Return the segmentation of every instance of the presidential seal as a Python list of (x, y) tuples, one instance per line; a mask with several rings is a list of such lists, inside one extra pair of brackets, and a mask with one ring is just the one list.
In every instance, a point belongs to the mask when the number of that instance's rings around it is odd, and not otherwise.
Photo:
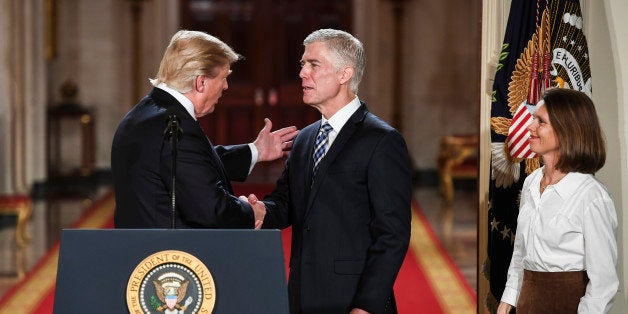
[(131, 314), (152, 313), (177, 314), (206, 313), (212, 313), (215, 303), (216, 293), (213, 278), (207, 267), (196, 257), (185, 252), (173, 250), (168, 250), (152, 254), (140, 262), (131, 275), (127, 285), (126, 296), (128, 309)]

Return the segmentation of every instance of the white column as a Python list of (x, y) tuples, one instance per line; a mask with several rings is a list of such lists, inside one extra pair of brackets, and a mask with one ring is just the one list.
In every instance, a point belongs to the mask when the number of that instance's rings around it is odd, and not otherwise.
[(481, 73), (480, 114), (480, 154), (478, 186), (479, 195), (478, 236), (478, 278), (477, 297), (478, 313), (486, 312), (485, 299), (489, 292), (489, 283), (483, 272), (483, 265), (487, 259), (488, 223), (488, 195), (490, 179), (491, 144), (490, 127), (491, 105), (491, 97), (498, 56), (500, 52), (507, 23), (511, 0), (506, 1), (484, 1), (482, 17)]
[(9, 170), (12, 166), (11, 162), (12, 158), (12, 147), (9, 120), (11, 120), (12, 104), (11, 81), (11, 77), (12, 70), (10, 56), (11, 39), (16, 30), (11, 26), (13, 23), (12, 8), (15, 4), (9, 0), (0, 0), (0, 95), (4, 95), (0, 99), (0, 169), (3, 169), (0, 173), (0, 193), (11, 193), (12, 187), (11, 172)]
[(45, 143), (44, 139), (45, 125), (45, 90), (44, 31), (44, 0), (30, 0), (22, 1), (0, 0), (0, 74), (0, 92), (1, 96), (0, 107), (0, 168), (4, 170), (0, 176), (0, 193), (17, 194), (28, 193), (34, 181), (45, 178)]

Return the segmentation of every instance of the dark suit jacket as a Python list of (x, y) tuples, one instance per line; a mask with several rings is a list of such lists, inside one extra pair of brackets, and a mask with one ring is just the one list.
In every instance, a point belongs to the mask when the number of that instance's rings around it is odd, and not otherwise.
[(394, 304), (393, 285), (407, 250), (410, 235), (411, 177), (409, 159), (404, 139), (396, 130), (369, 112), (363, 103), (343, 127), (319, 166), (315, 182), (311, 185), (314, 140), (320, 127), (320, 121), (306, 127), (296, 137), (284, 171), (277, 183), (276, 190), (264, 200), (267, 207), (264, 228), (284, 228), (292, 224), (292, 241), (289, 286), (290, 307), (292, 313), (348, 313), (352, 308), (357, 307), (375, 313), (395, 313), (396, 309)]
[(196, 121), (174, 97), (161, 89), (155, 88), (138, 103), (123, 119), (118, 127), (113, 140), (111, 162), (116, 202), (114, 222), (116, 228), (170, 228), (172, 216), (170, 203), (172, 151), (169, 136), (163, 132), (167, 126), (167, 117), (173, 113), (179, 118), (182, 134), (179, 139), (178, 146), (176, 177), (176, 228), (252, 228), (254, 224), (254, 214), (249, 204), (234, 197), (229, 180), (243, 180), (247, 177), (251, 159), (251, 152), (247, 145), (214, 148)]

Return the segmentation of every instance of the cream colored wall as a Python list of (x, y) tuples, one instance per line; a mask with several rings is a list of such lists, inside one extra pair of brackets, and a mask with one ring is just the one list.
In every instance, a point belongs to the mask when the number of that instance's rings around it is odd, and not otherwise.
[[(139, 100), (132, 92), (132, 20), (131, 1), (123, 0), (58, 0), (58, 54), (49, 62), (48, 75), (48, 96), (55, 104), (61, 100), (59, 89), (64, 81), (70, 79), (76, 82), (79, 88), (78, 101), (95, 111), (96, 141), (96, 167), (100, 169), (110, 168), (110, 146), (117, 125), (125, 113)], [(178, 26), (178, 3), (174, 1), (147, 1), (142, 4), (141, 15), (141, 50), (138, 70), (142, 79), (140, 84), (142, 97), (150, 88), (148, 78), (154, 76), (167, 42)]]
[(597, 107), (600, 120), (604, 130), (607, 142), (607, 161), (605, 167), (598, 172), (598, 178), (605, 183), (614, 199), (618, 215), (619, 225), (618, 244), (619, 258), (618, 267), (620, 274), (620, 292), (617, 297), (612, 313), (624, 313), (628, 305), (628, 297), (626, 286), (628, 271), (625, 235), (627, 230), (628, 218), (624, 210), (624, 204), (628, 195), (628, 183), (627, 179), (628, 167), (626, 163), (628, 130), (626, 123), (627, 114), (625, 107), (628, 97), (628, 90), (626, 86), (628, 74), (628, 39), (625, 35), (625, 29), (628, 29), (628, 23), (625, 18), (628, 13), (628, 3), (623, 0), (607, 0), (603, 1), (587, 0), (585, 14), (586, 30), (589, 47), (593, 85), (593, 99)]
[(403, 125), (403, 133), (407, 140), (415, 168), (419, 170), (435, 170), (440, 138), (444, 135), (478, 133), (479, 116), (480, 54), (480, 31), (481, 1), (457, 0), (439, 1), (425, 0), (405, 1), (406, 9), (404, 23), (404, 46), (401, 69), (403, 77), (402, 85)]
[(626, 284), (628, 277), (628, 253), (626, 249), (625, 235), (628, 230), (628, 217), (625, 213), (624, 204), (628, 199), (628, 174), (627, 153), (628, 127), (625, 123), (628, 119), (628, 113), (625, 107), (628, 102), (628, 91), (626, 87), (628, 76), (628, 38), (625, 31), (628, 27), (628, 21), (625, 17), (628, 13), (628, 3), (624, 0), (586, 0), (589, 13), (585, 12), (588, 28), (587, 37), (589, 41), (593, 86), (593, 97), (606, 135), (608, 151), (607, 164), (598, 174), (599, 179), (604, 182), (613, 196), (618, 213), (619, 225), (618, 245), (619, 249), (620, 292), (617, 297), (612, 313), (624, 313), (628, 305), (628, 292), (626, 288)]
[[(472, 1), (465, 0), (433, 1), (426, 0), (404, 1), (404, 9), (400, 22), (402, 37), (401, 68), (395, 68), (393, 35), (395, 24), (392, 1), (370, 0), (366, 1), (354, 0), (354, 33), (364, 42), (367, 55), (367, 65), (364, 78), (360, 88), (360, 98), (366, 101), (369, 109), (392, 124), (392, 109), (396, 90), (400, 90), (401, 120), (401, 131), (406, 140), (415, 169), (427, 171), (435, 170), (440, 138), (444, 135), (455, 134), (476, 133), (479, 119), (479, 54), (480, 0)], [(394, 86), (395, 71), (402, 71), (399, 86)]]

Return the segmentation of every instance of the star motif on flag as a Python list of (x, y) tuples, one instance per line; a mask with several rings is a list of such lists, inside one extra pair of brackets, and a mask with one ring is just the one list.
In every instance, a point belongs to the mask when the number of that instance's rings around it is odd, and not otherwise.
[(583, 53), (585, 54), (583, 55), (585, 59), (588, 59), (588, 54), (587, 53)]
[(511, 233), (511, 245), (513, 245), (515, 240), (516, 235)]
[(578, 51), (582, 51), (582, 46), (579, 45), (577, 49)]
[(562, 42), (567, 42), (567, 36), (563, 36), (562, 40), (564, 41)]
[(496, 230), (498, 230), (499, 221), (498, 223), (494, 217), (491, 223), (490, 222), (491, 226), (491, 231)]
[(575, 43), (575, 41), (573, 40), (572, 41), (571, 39), (570, 44), (572, 47)]
[(505, 226), (503, 230), (502, 232), (501, 230), (502, 236), (503, 234), (503, 239), (507, 239), (505, 238), (510, 237), (510, 229)]

